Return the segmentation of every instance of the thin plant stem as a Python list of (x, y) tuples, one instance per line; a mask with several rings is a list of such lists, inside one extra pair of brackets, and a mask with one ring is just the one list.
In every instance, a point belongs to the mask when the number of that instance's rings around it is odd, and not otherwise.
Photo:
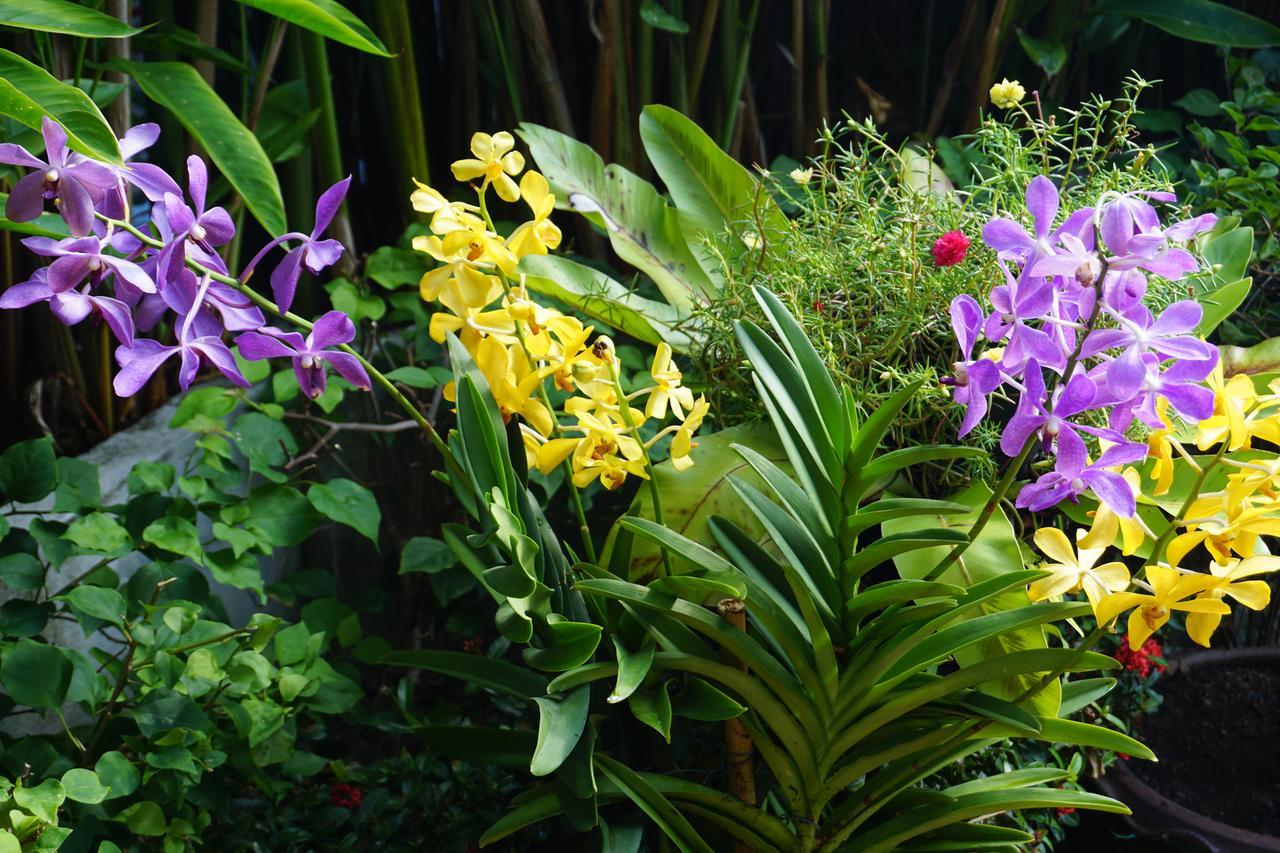
[[(618, 408), (621, 419), (640, 447), (643, 456), (644, 468), (647, 475), (654, 513), (654, 520), (657, 524), (665, 526), (662, 508), (660, 490), (656, 481), (656, 473), (648, 451), (645, 447), (637, 425), (631, 415), (630, 407), (623, 389), (617, 365), (616, 358), (610, 358), (609, 363), (610, 377), (619, 402)], [(673, 571), (668, 548), (661, 548), (664, 569), (667, 576), (673, 575)]]

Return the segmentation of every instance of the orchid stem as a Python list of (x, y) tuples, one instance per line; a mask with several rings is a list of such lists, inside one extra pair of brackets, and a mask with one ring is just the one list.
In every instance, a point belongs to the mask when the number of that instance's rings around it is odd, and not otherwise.
[[(642, 453), (654, 510), (654, 522), (665, 527), (661, 501), (660, 490), (656, 481), (656, 474), (648, 450), (644, 445), (638, 427), (631, 416), (630, 409), (621, 382), (616, 360), (611, 359), (609, 363), (610, 375), (619, 403), (619, 412), (623, 421), (640, 447)], [(674, 575), (668, 548), (661, 548), (664, 569), (667, 577)]]

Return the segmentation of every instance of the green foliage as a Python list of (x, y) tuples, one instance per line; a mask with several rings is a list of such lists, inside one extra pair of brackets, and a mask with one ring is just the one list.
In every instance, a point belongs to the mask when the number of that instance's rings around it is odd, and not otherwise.
[[(258, 558), (301, 542), (327, 519), (377, 541), (380, 512), (367, 488), (345, 478), (310, 484), (306, 494), (288, 484), (288, 453), (267, 451), (270, 441), (298, 450), (279, 408), (236, 415), (245, 394), (208, 386), (187, 396), (174, 418), (174, 426), (196, 434), (196, 449), (180, 475), (168, 463), (140, 460), (127, 477), (128, 497), (121, 503), (104, 502), (96, 466), (78, 459), (55, 459), (48, 439), (17, 443), (0, 455), (0, 486), (11, 511), (0, 528), (0, 579), (6, 599), (0, 607), (0, 720), (28, 714), (45, 719), (35, 735), (0, 735), (0, 839), (15, 839), (21, 850), (55, 849), (73, 828), (90, 839), (133, 849), (141, 838), (162, 839), (167, 849), (181, 849), (201, 839), (212, 822), (230, 819), (219, 789), (256, 786), (268, 794), (321, 759), (306, 749), (307, 730), (351, 709), (363, 694), (350, 666), (330, 662), (363, 640), (359, 616), (330, 597), (306, 606), (297, 625), (262, 612), (234, 625), (210, 580), (266, 595)], [(89, 654), (58, 642), (53, 626), (73, 622), (93, 641)], [(244, 493), (254, 474), (266, 481)], [(45, 501), (46, 511), (31, 509), (31, 501)]]

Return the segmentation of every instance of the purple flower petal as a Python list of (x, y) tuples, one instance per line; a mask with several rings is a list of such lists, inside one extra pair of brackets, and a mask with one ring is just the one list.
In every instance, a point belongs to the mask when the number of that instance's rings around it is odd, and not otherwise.
[(1118, 399), (1127, 399), (1135, 395), (1142, 386), (1147, 376), (1147, 367), (1142, 357), (1142, 353), (1138, 346), (1131, 346), (1111, 363), (1107, 371), (1107, 381), (1110, 392)]
[(1163, 336), (1184, 334), (1193, 331), (1199, 324), (1203, 316), (1202, 306), (1198, 302), (1191, 300), (1184, 300), (1173, 304), (1166, 308), (1152, 324), (1148, 330), (1150, 334)]
[(85, 236), (92, 232), (94, 220), (94, 204), (89, 192), (76, 178), (63, 173), (58, 182), (59, 212), (67, 223), (72, 234), (76, 236)]
[(952, 326), (964, 360), (970, 360), (977, 338), (977, 334), (983, 323), (983, 313), (981, 307), (975, 298), (967, 294), (962, 294), (954, 298), (950, 305), (950, 315)]
[(270, 277), (270, 282), (275, 300), (281, 311), (287, 311), (291, 305), (294, 297), (301, 272), (301, 268), (304, 246), (299, 246), (289, 251), (273, 271)]
[(1087, 449), (1084, 442), (1073, 428), (1062, 428), (1057, 437), (1057, 455), (1055, 465), (1055, 470), (1067, 479), (1076, 478), (1087, 465)]
[(171, 176), (161, 168), (153, 164), (147, 163), (130, 163), (121, 171), (125, 180), (142, 190), (147, 199), (154, 203), (163, 201), (166, 194), (171, 194), (179, 198), (181, 194), (181, 189)]
[(276, 337), (256, 332), (247, 332), (236, 337), (236, 344), (243, 358), (252, 361), (274, 358), (291, 357), (296, 356), (296, 349), (292, 348)]
[(26, 175), (14, 185), (6, 203), (5, 216), (12, 221), (19, 222), (29, 221), (38, 217), (44, 211), (44, 199), (43, 195), (45, 180), (43, 172), (37, 172)]
[(1196, 422), (1210, 418), (1214, 412), (1214, 392), (1203, 385), (1181, 384), (1168, 384), (1160, 390), (1162, 394), (1177, 411), (1188, 419)]
[(91, 300), (88, 296), (75, 290), (71, 290), (61, 293), (55, 293), (50, 300), (50, 308), (55, 317), (63, 324), (69, 326), (79, 324), (92, 313), (93, 307)]
[(354, 386), (366, 390), (370, 389), (370, 380), (366, 371), (357, 358), (347, 353), (330, 351), (322, 353), (318, 356), (331, 364), (335, 371)]
[(17, 309), (27, 307), (37, 302), (50, 300), (53, 294), (46, 280), (39, 280), (33, 279), (29, 281), (15, 284), (7, 289), (0, 297), (0, 309)]
[(66, 165), (67, 159), (67, 134), (63, 128), (47, 116), (42, 116), (42, 134), (46, 147), (45, 155), (49, 165), (55, 168), (60, 168)]
[(199, 225), (205, 230), (205, 241), (212, 246), (219, 246), (229, 242), (235, 235), (235, 226), (229, 214), (224, 208), (217, 206), (203, 213), (198, 220)]
[(354, 339), (356, 332), (355, 327), (348, 315), (340, 311), (331, 310), (317, 320), (307, 340), (306, 350), (313, 352), (340, 344), (345, 344)]
[(1059, 207), (1059, 194), (1052, 181), (1045, 176), (1041, 175), (1036, 177), (1028, 184), (1026, 192), (1026, 204), (1028, 211), (1032, 213), (1035, 222), (1037, 238), (1044, 238), (1048, 236)]
[(316, 238), (325, 231), (333, 219), (345, 198), (351, 182), (351, 175), (327, 189), (318, 199), (315, 214), (315, 223), (312, 233), (312, 239)]
[(244, 387), (250, 387), (250, 384), (241, 373), (230, 350), (220, 338), (212, 337), (203, 337), (191, 342), (190, 349), (197, 351), (234, 384)]
[(1101, 502), (1113, 510), (1117, 515), (1127, 518), (1132, 517), (1136, 509), (1136, 500), (1130, 487), (1123, 477), (1113, 472), (1096, 469), (1092, 469), (1083, 473), (1081, 477)]
[(192, 155), (187, 158), (188, 176), (188, 192), (194, 204), (194, 210), (198, 216), (205, 211), (206, 196), (208, 181), (207, 168), (202, 158)]
[(135, 263), (127, 260), (104, 255), (99, 257), (101, 261), (112, 269), (118, 276), (126, 281), (137, 290), (144, 293), (155, 293), (157, 289), (155, 283), (150, 276)]
[(329, 240), (307, 242), (304, 247), (304, 262), (307, 268), (313, 273), (317, 273), (337, 262), (344, 250), (343, 245), (336, 239), (327, 239)]
[(51, 291), (57, 293), (69, 290), (79, 285), (89, 274), (91, 260), (97, 259), (98, 255), (76, 254), (69, 254), (58, 258), (49, 266), (48, 279)]
[(1034, 248), (1034, 241), (1026, 232), (1021, 225), (1012, 220), (1004, 218), (999, 218), (989, 221), (983, 228), (982, 235), (983, 241), (991, 248), (1003, 254), (1020, 255), (1030, 251)]
[(179, 347), (163, 345), (153, 339), (136, 339), (132, 347), (118, 347), (115, 352), (116, 359), (121, 368), (114, 379), (113, 386), (117, 395), (123, 397), (131, 396), (141, 389), (166, 360), (180, 351)]
[(46, 162), (34, 156), (25, 148), (19, 145), (11, 143), (2, 143), (0, 147), (0, 163), (37, 169), (42, 170), (41, 177), (43, 177), (43, 170), (47, 170), (49, 166)]

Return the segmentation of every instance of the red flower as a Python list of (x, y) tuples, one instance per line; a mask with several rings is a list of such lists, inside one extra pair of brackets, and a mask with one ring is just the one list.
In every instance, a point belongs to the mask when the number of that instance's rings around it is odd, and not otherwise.
[(344, 783), (336, 783), (330, 787), (329, 801), (333, 806), (350, 810), (358, 808), (361, 804), (363, 795), (361, 790), (356, 786)]
[(825, 314), (825, 303), (821, 300), (813, 300), (812, 306), (815, 311), (820, 314)]
[(1060, 807), (1056, 809), (1058, 816), (1063, 816), (1071, 814), (1077, 810), (1073, 807)]
[(1121, 643), (1114, 656), (1127, 670), (1136, 672), (1139, 676), (1146, 678), (1153, 669), (1160, 673), (1166, 672), (1167, 666), (1157, 660), (1163, 657), (1163, 649), (1159, 642), (1152, 638), (1148, 639), (1136, 652), (1129, 647), (1127, 634), (1121, 638)]
[(962, 231), (954, 230), (942, 235), (934, 244), (932, 248), (933, 259), (938, 266), (942, 267), (955, 265), (963, 262), (971, 242)]

